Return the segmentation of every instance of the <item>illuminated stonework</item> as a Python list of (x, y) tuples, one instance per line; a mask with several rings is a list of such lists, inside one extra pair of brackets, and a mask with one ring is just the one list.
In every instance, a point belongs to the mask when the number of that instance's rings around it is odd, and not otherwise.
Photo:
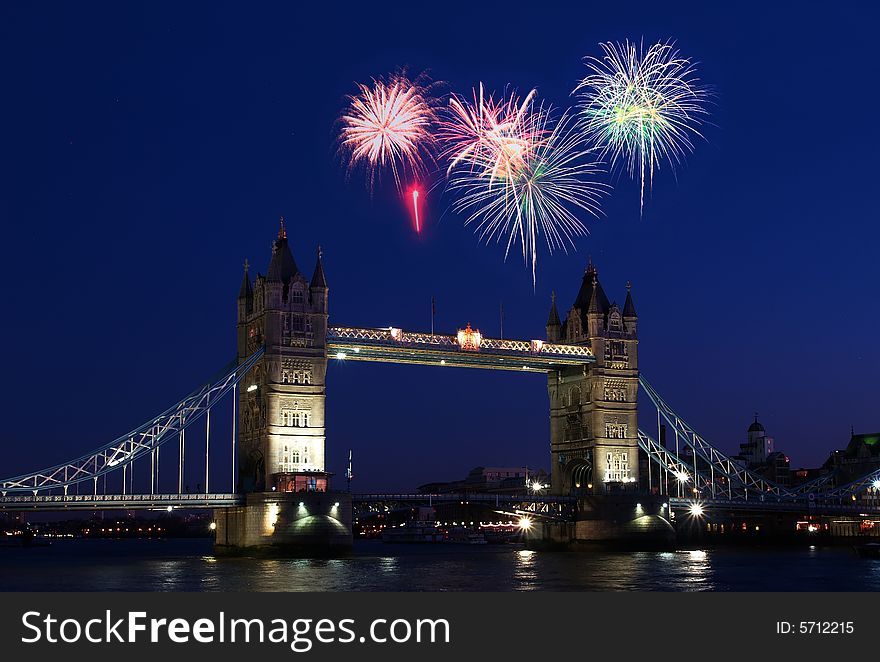
[(239, 490), (244, 492), (283, 491), (290, 485), (307, 489), (326, 489), (326, 478), (324, 474), (326, 342), (328, 307), (328, 291), (320, 259), (310, 282), (298, 269), (288, 245), (287, 235), (283, 228), (274, 244), (267, 275), (258, 274), (253, 284), (246, 270), (238, 300), (238, 345), (240, 362), (261, 344), (265, 346), (265, 354), (242, 383), (256, 386), (239, 391)]
[(594, 268), (591, 264), (585, 271), (583, 281), (575, 301), (564, 320), (560, 320), (554, 297), (547, 325), (547, 345), (562, 342), (588, 348), (597, 361), (583, 366), (564, 367), (548, 374), (551, 416), (551, 473), (553, 494), (602, 493), (613, 484), (624, 485), (638, 480), (637, 395), (638, 386), (637, 317), (629, 290), (622, 310), (607, 298)]

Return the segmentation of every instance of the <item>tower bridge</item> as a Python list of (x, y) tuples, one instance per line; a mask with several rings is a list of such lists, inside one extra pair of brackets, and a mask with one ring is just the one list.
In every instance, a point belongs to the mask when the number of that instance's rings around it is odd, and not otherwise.
[[(468, 499), (556, 520), (574, 520), (582, 537), (609, 535), (609, 522), (650, 520), (653, 526), (696, 511), (880, 515), (880, 470), (850, 481), (831, 473), (795, 488), (773, 483), (721, 451), (689, 426), (638, 371), (638, 318), (629, 285), (621, 308), (606, 295), (594, 265), (588, 265), (572, 306), (561, 315), (554, 294), (543, 339), (498, 339), (486, 337), (468, 324), (453, 334), (422, 333), (393, 327), (375, 329), (329, 324), (329, 290), (319, 250), (313, 274), (308, 280), (295, 263), (283, 224), (275, 240), (267, 272), (251, 278), (247, 262), (237, 300), (237, 359), (216, 377), (129, 432), (76, 459), (36, 471), (0, 480), (0, 510), (68, 510), (209, 508), (217, 511), (218, 542), (235, 548), (305, 542), (350, 545), (352, 513), (390, 502), (418, 504), (458, 498), (464, 495), (355, 495), (332, 491), (325, 463), (325, 413), (327, 366), (330, 359), (486, 369), (544, 374), (548, 384), (551, 495), (467, 495)], [(656, 411), (643, 419), (657, 422), (657, 435), (638, 425), (638, 395), (641, 390)], [(211, 473), (211, 455), (229, 452), (233, 469), (221, 478)], [(221, 414), (231, 422), (231, 436), (220, 444), (210, 422)], [(195, 464), (205, 480), (190, 494), (184, 478)]]

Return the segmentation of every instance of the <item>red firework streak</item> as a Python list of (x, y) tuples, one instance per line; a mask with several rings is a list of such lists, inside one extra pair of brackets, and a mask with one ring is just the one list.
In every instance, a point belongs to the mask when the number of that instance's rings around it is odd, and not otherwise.
[(417, 188), (413, 188), (411, 192), (412, 202), (412, 206), (414, 222), (415, 228), (417, 233), (421, 233), (421, 225), (419, 211), (419, 197), (420, 193)]

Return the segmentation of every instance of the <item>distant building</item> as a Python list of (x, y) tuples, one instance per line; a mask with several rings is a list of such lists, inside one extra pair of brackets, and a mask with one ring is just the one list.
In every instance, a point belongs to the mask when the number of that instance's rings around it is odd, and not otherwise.
[(747, 434), (747, 442), (740, 444), (739, 454), (733, 458), (738, 461), (744, 466), (749, 468), (764, 464), (767, 460), (768, 456), (774, 451), (774, 443), (773, 439), (767, 436), (765, 428), (758, 420), (757, 414), (753, 423), (749, 426)]
[(783, 453), (774, 450), (774, 439), (768, 436), (764, 427), (759, 421), (757, 415), (747, 431), (747, 442), (740, 444), (739, 454), (732, 459), (744, 467), (768, 480), (783, 486), (789, 486), (791, 482), (790, 459)]
[(416, 489), (419, 493), (430, 494), (459, 493), (486, 493), (509, 494), (522, 494), (532, 489), (535, 482), (549, 489), (549, 478), (543, 470), (530, 470), (526, 467), (476, 467), (470, 471), (464, 479), (445, 482), (434, 482), (423, 485)]
[(860, 434), (853, 433), (846, 449), (833, 451), (823, 467), (827, 470), (837, 472), (836, 484), (841, 485), (850, 482), (880, 469), (880, 433)]

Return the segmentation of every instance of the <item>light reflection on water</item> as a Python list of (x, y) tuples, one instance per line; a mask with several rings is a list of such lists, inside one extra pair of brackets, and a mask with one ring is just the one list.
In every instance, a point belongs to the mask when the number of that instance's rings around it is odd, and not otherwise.
[(338, 559), (275, 559), (214, 557), (209, 539), (177, 540), (61, 541), (48, 548), (0, 549), (0, 590), (253, 591), (426, 591), (645, 590), (701, 591), (880, 590), (880, 561), (859, 558), (848, 548), (825, 548), (821, 547), (688, 550), (669, 552), (534, 552), (513, 546), (423, 545), (392, 545), (379, 542), (358, 542), (354, 556)]

